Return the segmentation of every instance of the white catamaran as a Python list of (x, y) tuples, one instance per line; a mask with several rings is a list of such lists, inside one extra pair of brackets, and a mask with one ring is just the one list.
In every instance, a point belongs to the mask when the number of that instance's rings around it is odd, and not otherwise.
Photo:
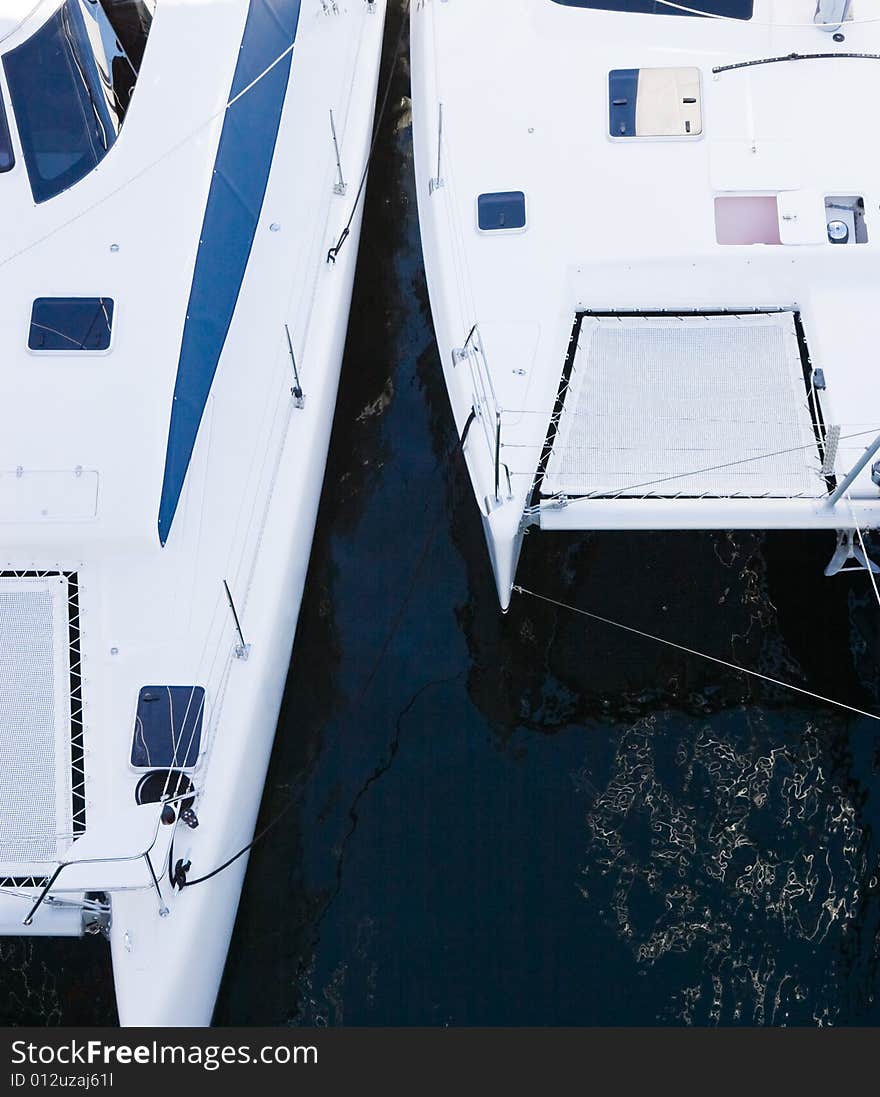
[(420, 222), (433, 316), (449, 395), (485, 530), (502, 608), (508, 607), (524, 530), (793, 529), (830, 531), (828, 575), (852, 566), (872, 569), (861, 531), (880, 525), (880, 395), (870, 382), (880, 340), (880, 150), (865, 116), (880, 95), (880, 0), (421, 0), (411, 16), (414, 131)]
[(0, 0), (0, 336), (3, 345), (0, 419), (0, 934), (73, 935), (101, 928), (109, 934), (120, 1022), (129, 1025), (209, 1024), (234, 922), (247, 857), (213, 873), (249, 843), (253, 833), (291, 651), (325, 465), (352, 289), (384, 24), (382, 0)]

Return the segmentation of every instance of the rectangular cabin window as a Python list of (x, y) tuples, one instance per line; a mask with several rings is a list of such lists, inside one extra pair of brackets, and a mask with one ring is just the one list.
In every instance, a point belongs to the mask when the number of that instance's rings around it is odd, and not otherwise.
[(140, 769), (168, 768), (187, 769), (195, 766), (199, 756), (204, 712), (205, 690), (199, 686), (177, 686), (159, 685), (142, 687), (139, 691), (130, 759), (133, 767)]
[(33, 303), (28, 341), (28, 349), (38, 352), (96, 352), (109, 350), (111, 340), (114, 305), (113, 299), (100, 297), (65, 298), (38, 298)]
[(0, 94), (0, 173), (7, 172), (14, 166), (15, 160), (11, 137), (7, 120), (5, 105), (3, 101), (2, 94)]
[(44, 202), (75, 184), (98, 165), (115, 142), (130, 102), (152, 18), (153, 2), (144, 0), (69, 0), (22, 44), (4, 54), (4, 64), (14, 116), (35, 202)]
[[(605, 11), (641, 14), (666, 15), (685, 17), (699, 17), (695, 12), (704, 12), (711, 16), (718, 16), (740, 20), (751, 20), (753, 13), (753, 0), (671, 0), (665, 3), (661, 0), (553, 0), (558, 4), (564, 6)], [(679, 10), (690, 7), (693, 11)]]
[(523, 230), (526, 225), (526, 204), (524, 192), (518, 191), (485, 193), (478, 196), (478, 227), (482, 232)]

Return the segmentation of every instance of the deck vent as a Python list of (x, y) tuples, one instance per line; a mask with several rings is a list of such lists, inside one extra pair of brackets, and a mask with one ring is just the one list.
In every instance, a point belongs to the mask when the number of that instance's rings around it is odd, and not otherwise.
[(81, 297), (77, 298), (38, 298), (33, 303), (27, 348), (39, 352), (101, 352), (110, 349), (114, 304), (112, 299), (100, 297)]
[(520, 191), (482, 193), (478, 198), (478, 227), (482, 232), (513, 231), (522, 231), (526, 225), (526, 202), (524, 192)]
[(198, 760), (201, 743), (205, 690), (198, 686), (161, 686), (145, 686), (139, 691), (131, 754), (131, 766), (140, 769), (172, 768), (184, 770), (193, 768)]
[(699, 69), (692, 67), (613, 69), (609, 74), (609, 133), (613, 138), (647, 137), (681, 138), (699, 136), (702, 132), (701, 89)]

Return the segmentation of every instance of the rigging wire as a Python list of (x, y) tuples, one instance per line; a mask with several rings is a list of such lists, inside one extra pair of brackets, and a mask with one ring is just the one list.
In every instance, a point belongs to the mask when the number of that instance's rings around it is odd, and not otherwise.
[(570, 611), (615, 628), (731, 669), (738, 673), (750, 676), (780, 687), (790, 690), (861, 716), (880, 722), (880, 715), (863, 710), (848, 704), (764, 674), (760, 672), (700, 651), (558, 600), (515, 584), (512, 589), (517, 592)]

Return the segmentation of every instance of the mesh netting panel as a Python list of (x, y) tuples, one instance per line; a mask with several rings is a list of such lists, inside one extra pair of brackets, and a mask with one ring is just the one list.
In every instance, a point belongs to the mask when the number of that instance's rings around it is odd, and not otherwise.
[(66, 616), (66, 583), (57, 579), (30, 582), (0, 580), (0, 866), (55, 859), (61, 844), (57, 836), (70, 834), (70, 769), (63, 761), (69, 756), (69, 711), (59, 704), (59, 689), (67, 689), (67, 639), (63, 628)]
[(825, 494), (792, 313), (719, 317), (617, 317), (584, 319), (569, 387), (542, 490), (545, 495), (560, 492), (571, 495), (614, 493), (629, 495), (814, 496)]

